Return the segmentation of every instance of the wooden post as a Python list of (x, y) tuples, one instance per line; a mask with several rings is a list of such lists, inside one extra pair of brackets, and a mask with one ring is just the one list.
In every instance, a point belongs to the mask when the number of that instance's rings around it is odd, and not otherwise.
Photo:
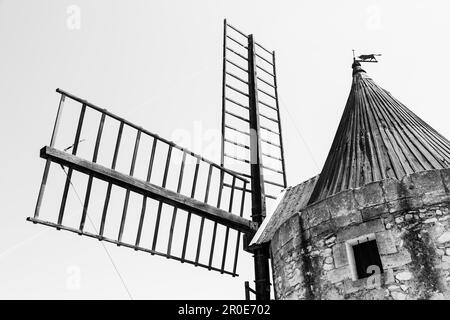
[[(34, 218), (38, 218), (43, 197), (48, 177), (51, 161), (47, 159), (45, 166), (43, 175), (40, 188), (36, 205), (34, 214)], [(65, 95), (63, 93), (61, 96), (59, 105), (56, 117), (52, 134), (50, 143), (50, 147), (54, 147), (61, 117), (63, 109), (65, 99)]]
[[(259, 107), (258, 102), (258, 94), (256, 82), (257, 77), (256, 72), (255, 43), (252, 35), (248, 35), (248, 66), (249, 100), (250, 148), (252, 204), (252, 220), (260, 225), (265, 217), (265, 208), (264, 185), (260, 139)], [(254, 249), (255, 282), (256, 288), (256, 300), (270, 300), (270, 281), (269, 264), (267, 251), (264, 247), (260, 246)]]

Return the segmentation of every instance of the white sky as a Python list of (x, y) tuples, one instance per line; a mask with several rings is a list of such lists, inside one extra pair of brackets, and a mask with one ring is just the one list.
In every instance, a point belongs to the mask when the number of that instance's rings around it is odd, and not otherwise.
[[(14, 1), (0, 0), (0, 90), (2, 117), (0, 136), (3, 153), (0, 162), (3, 172), (0, 184), (1, 203), (0, 246), (0, 298), (127, 299), (127, 295), (100, 242), (26, 222), (25, 218), (33, 214), (44, 163), (39, 157), (39, 148), (48, 144), (59, 97), (54, 91), (57, 86), (78, 95), (169, 139), (180, 132), (190, 132), (195, 140), (198, 127), (204, 132), (220, 129), (222, 30), (223, 18), (247, 33), (253, 33), (257, 41), (276, 50), (279, 90), (289, 185), (294, 185), (319, 173), (328, 152), (350, 88), (352, 49), (360, 53), (383, 53), (379, 63), (365, 66), (366, 71), (381, 85), (446, 137), (450, 137), (448, 94), (450, 67), (448, 38), (450, 25), (448, 1), (219, 1)], [(134, 299), (243, 299), (243, 281), (253, 279), (251, 260), (241, 260), (238, 279), (131, 250), (106, 244)], [(80, 29), (72, 30), (67, 26), (67, 8), (75, 3), (81, 10)], [(201, 154), (207, 143), (193, 141), (189, 147)], [(73, 284), (74, 276), (79, 275), (79, 286)], [(211, 160), (220, 161), (218, 155)]]

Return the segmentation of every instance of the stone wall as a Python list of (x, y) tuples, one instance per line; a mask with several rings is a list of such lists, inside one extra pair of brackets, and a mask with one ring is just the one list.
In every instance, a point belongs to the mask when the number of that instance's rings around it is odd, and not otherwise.
[[(401, 181), (390, 179), (372, 183), (358, 189), (344, 191), (306, 208), (286, 221), (275, 233), (271, 241), (271, 248), (275, 293), (277, 299), (450, 299), (450, 169), (425, 171), (404, 177)], [(383, 267), (383, 273), (375, 274), (368, 278), (356, 280), (348, 251), (349, 244), (357, 238), (371, 236), (376, 239)]]

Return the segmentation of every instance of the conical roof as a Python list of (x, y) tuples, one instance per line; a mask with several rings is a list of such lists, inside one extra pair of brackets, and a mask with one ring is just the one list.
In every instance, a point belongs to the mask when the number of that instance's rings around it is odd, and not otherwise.
[(368, 183), (388, 178), (395, 178), (399, 179), (408, 174), (425, 170), (446, 168), (450, 167), (450, 142), (427, 124), (394, 97), (390, 93), (379, 86), (367, 75), (358, 62), (354, 62), (352, 87), (339, 125), (333, 142), (322, 171), (309, 201), (311, 203), (324, 199), (341, 191), (362, 186)]

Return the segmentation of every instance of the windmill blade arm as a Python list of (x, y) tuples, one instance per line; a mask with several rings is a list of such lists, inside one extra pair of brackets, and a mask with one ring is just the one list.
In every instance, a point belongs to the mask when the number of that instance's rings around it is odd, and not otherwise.
[(41, 149), (40, 154), (42, 158), (51, 160), (51, 161), (84, 173), (104, 181), (110, 182), (114, 184), (135, 192), (163, 202), (183, 210), (194, 213), (218, 223), (239, 231), (250, 234), (254, 233), (258, 227), (252, 221), (230, 213), (226, 211), (189, 197), (130, 176), (62, 151), (46, 146)]

